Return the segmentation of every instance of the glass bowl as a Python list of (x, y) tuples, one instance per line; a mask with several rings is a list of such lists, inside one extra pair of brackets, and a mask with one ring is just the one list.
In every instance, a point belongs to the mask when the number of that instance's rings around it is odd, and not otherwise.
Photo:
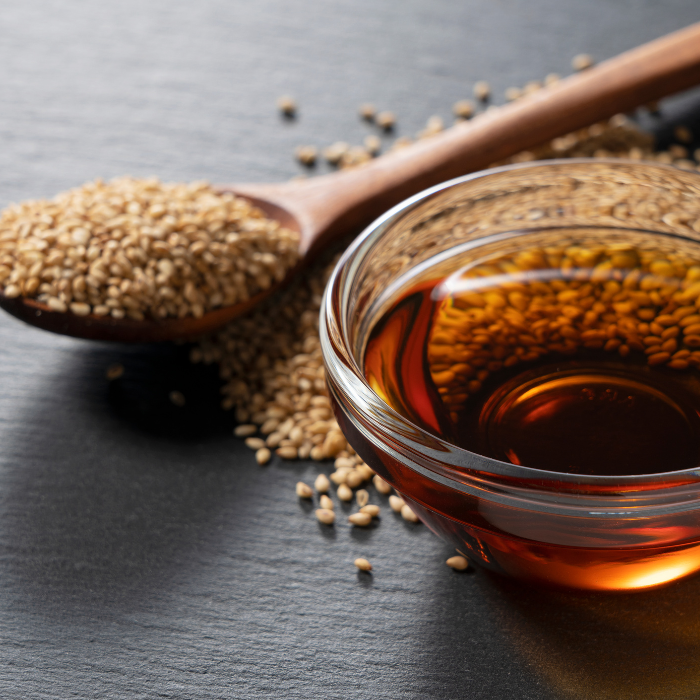
[(340, 426), (358, 454), (407, 501), (426, 526), (481, 567), (536, 583), (590, 590), (635, 590), (661, 585), (700, 570), (700, 465), (660, 463), (653, 473), (605, 476), (546, 471), (486, 457), (455, 445), (417, 420), (410, 407), (400, 411), (382, 398), (365, 376), (364, 357), (374, 327), (404, 290), (439, 273), (443, 276), (495, 256), (516, 255), (518, 250), (583, 240), (601, 245), (653, 245), (673, 256), (682, 254), (700, 261), (700, 175), (667, 166), (635, 162), (580, 159), (532, 163), (489, 170), (447, 182), (406, 200), (373, 223), (342, 256), (327, 287), (321, 312), (321, 339), (329, 390)]

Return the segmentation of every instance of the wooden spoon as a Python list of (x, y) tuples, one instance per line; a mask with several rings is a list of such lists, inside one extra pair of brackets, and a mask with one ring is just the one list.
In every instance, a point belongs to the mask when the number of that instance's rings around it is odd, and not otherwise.
[[(284, 281), (291, 279), (326, 244), (364, 226), (396, 203), (434, 184), (487, 167), (518, 152), (622, 112), (629, 112), (642, 105), (700, 83), (700, 22), (632, 50), (507, 105), (494, 109), (430, 138), (388, 154), (361, 167), (306, 180), (275, 184), (246, 184), (219, 187), (250, 199), (270, 217), (300, 233), (300, 260)], [(252, 308), (278, 289), (277, 285), (245, 302), (208, 312), (201, 318), (190, 317), (140, 321), (54, 312), (35, 300), (20, 297), (9, 299), (0, 294), (0, 306), (11, 314), (35, 326), (58, 333), (93, 339), (127, 341), (159, 341), (193, 337), (214, 330)]]

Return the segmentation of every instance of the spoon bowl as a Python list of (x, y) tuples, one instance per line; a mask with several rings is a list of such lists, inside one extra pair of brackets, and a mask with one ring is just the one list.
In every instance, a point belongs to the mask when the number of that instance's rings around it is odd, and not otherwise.
[(404, 199), (441, 182), (485, 168), (516, 153), (620, 113), (624, 113), (700, 83), (700, 22), (627, 52), (509, 104), (481, 114), (471, 120), (358, 167), (310, 179), (277, 184), (223, 185), (217, 189), (247, 198), (271, 218), (300, 233), (299, 260), (282, 281), (243, 302), (206, 312), (201, 318), (194, 317), (135, 320), (57, 312), (29, 297), (8, 298), (0, 293), (0, 307), (21, 320), (45, 330), (87, 339), (145, 342), (192, 338), (212, 331), (246, 313), (285, 285), (329, 243), (361, 228)]

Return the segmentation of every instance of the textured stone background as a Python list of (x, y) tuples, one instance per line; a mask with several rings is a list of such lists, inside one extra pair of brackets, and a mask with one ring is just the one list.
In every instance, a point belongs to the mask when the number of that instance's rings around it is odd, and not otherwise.
[[(455, 574), (442, 563), (451, 551), (422, 527), (406, 524), (385, 508), (380, 527), (355, 533), (343, 524), (325, 532), (292, 491), (297, 479), (312, 479), (318, 469), (309, 463), (274, 463), (263, 469), (231, 434), (231, 415), (219, 412), (216, 370), (191, 367), (181, 346), (113, 347), (50, 336), (2, 315), (0, 322), (0, 696), (10, 698), (441, 698), (544, 700), (564, 698), (697, 698), (700, 694), (700, 581), (692, 580), (656, 593), (605, 598), (526, 591), (480, 574)], [(0, 7), (0, 204), (51, 194), (95, 177), (154, 174), (170, 180), (280, 181), (300, 172), (290, 153), (300, 143), (358, 142), (370, 130), (356, 118), (357, 105), (366, 100), (398, 113), (400, 134), (414, 134), (433, 113), (449, 118), (450, 108), (479, 78), (490, 80), (498, 103), (504, 88), (553, 72), (568, 73), (571, 56), (584, 50), (601, 59), (700, 19), (698, 0), (384, 0), (197, 0), (123, 0), (113, 3), (72, 0), (25, 0)], [(662, 120), (645, 120), (665, 137), (674, 120), (700, 125), (699, 92), (668, 102)], [(281, 93), (293, 93), (301, 104), (299, 120), (283, 123), (274, 104)], [(127, 366), (123, 379), (108, 385), (103, 370), (117, 360)], [(373, 577), (358, 575), (351, 563), (364, 555), (376, 565)], [(188, 405), (178, 410), (166, 398), (172, 388), (184, 392)]]

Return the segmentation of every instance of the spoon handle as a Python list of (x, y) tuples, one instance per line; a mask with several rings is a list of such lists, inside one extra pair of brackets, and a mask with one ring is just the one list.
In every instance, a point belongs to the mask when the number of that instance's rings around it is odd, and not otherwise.
[(344, 235), (367, 223), (403, 199), (440, 182), (481, 169), (523, 150), (622, 112), (628, 112), (639, 106), (700, 83), (700, 22), (631, 50), (516, 101), (480, 115), (437, 135), (391, 153), (360, 167), (306, 180), (274, 185), (247, 185), (232, 189), (277, 204), (290, 212), (301, 226), (301, 253), (313, 252), (331, 239)]

